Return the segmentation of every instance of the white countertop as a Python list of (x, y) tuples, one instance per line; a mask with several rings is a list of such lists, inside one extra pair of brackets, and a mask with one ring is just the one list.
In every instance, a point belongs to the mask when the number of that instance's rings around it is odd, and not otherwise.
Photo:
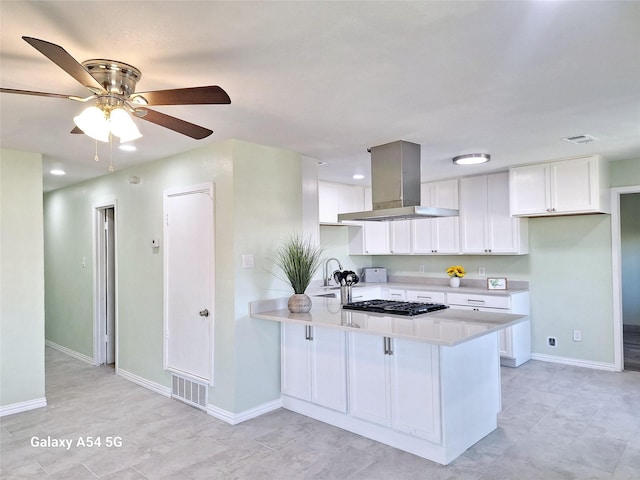
[(291, 313), (286, 307), (286, 299), (251, 302), (251, 316), (255, 318), (286, 323), (297, 323), (396, 338), (401, 338), (446, 346), (453, 346), (527, 320), (527, 315), (485, 312), (469, 310), (448, 309), (411, 317), (373, 313), (367, 313), (342, 309), (338, 298), (313, 297), (313, 306), (311, 312), (300, 314)]
[[(524, 292), (528, 292), (528, 288), (515, 288), (511, 287), (505, 290), (491, 290), (487, 289), (482, 280), (463, 280), (462, 286), (454, 288), (448, 285), (448, 279), (440, 279), (442, 283), (432, 283), (401, 281), (393, 281), (382, 283), (371, 283), (361, 282), (353, 286), (354, 289), (372, 287), (380, 287), (393, 289), (450, 293), (456, 293), (472, 295), (485, 295), (490, 296), (505, 297)], [(306, 292), (309, 296), (313, 296), (326, 293), (336, 292), (339, 297), (339, 286), (333, 283), (327, 287), (317, 284), (313, 282)]]

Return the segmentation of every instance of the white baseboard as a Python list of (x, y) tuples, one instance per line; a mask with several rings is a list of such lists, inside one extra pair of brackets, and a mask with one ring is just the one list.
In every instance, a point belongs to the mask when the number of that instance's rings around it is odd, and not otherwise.
[(278, 399), (271, 402), (266, 403), (245, 411), (238, 413), (232, 413), (210, 404), (207, 407), (207, 413), (212, 416), (233, 425), (235, 425), (248, 420), (278, 409), (282, 407), (282, 399)]
[(151, 381), (127, 371), (117, 367), (117, 374), (130, 381), (136, 384), (154, 392), (169, 398), (171, 398), (172, 394), (172, 389)]
[(75, 358), (95, 366), (95, 362), (94, 358), (75, 351), (63, 346), (49, 340), (45, 340), (45, 345), (62, 352)]
[(616, 371), (615, 364), (611, 363), (599, 362), (583, 360), (567, 357), (563, 357), (545, 354), (536, 353), (532, 353), (530, 359), (548, 362), (595, 369), (610, 371)]
[(30, 410), (40, 408), (48, 406), (47, 405), (46, 397), (41, 397), (36, 399), (20, 402), (3, 406), (0, 406), (0, 417), (1, 417)]

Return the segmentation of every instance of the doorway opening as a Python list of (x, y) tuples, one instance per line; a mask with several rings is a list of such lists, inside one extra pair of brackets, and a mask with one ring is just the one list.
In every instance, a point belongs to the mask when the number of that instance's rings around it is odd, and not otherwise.
[(612, 241), (614, 320), (614, 356), (616, 370), (640, 370), (640, 298), (637, 293), (640, 289), (640, 218), (637, 213), (640, 209), (640, 186), (612, 188)]
[(116, 280), (116, 206), (114, 201), (107, 204), (94, 206), (94, 360), (96, 365), (106, 365), (116, 369), (117, 357), (117, 309)]

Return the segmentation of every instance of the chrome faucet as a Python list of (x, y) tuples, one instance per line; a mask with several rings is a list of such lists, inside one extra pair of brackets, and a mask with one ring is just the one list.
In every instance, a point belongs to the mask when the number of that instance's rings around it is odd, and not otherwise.
[(332, 277), (328, 270), (329, 263), (333, 260), (333, 261), (337, 262), (339, 270), (342, 270), (343, 268), (340, 262), (337, 258), (331, 257), (325, 261), (324, 265), (323, 286), (329, 286)]

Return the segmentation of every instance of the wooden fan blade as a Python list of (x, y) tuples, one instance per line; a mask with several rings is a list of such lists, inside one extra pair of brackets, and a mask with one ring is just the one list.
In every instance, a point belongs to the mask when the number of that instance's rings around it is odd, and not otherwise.
[(55, 44), (42, 40), (31, 37), (23, 36), (22, 38), (41, 53), (48, 58), (81, 84), (86, 87), (94, 93), (106, 93), (106, 91), (100, 83), (78, 62), (65, 50), (61, 47)]
[[(198, 140), (205, 138), (213, 133), (213, 131), (186, 121), (146, 108), (137, 108), (135, 111), (136, 115), (145, 120)], [(142, 115), (145, 111), (147, 113)]]
[(6, 93), (28, 95), (39, 96), (52, 97), (57, 98), (72, 99), (73, 96), (69, 95), (60, 94), (43, 92), (24, 90), (3, 88), (0, 88), (0, 93)]
[(219, 86), (204, 86), (198, 87), (152, 91), (132, 94), (131, 98), (135, 103), (135, 97), (140, 96), (147, 100), (147, 105), (182, 105), (205, 104), (230, 104), (231, 100), (227, 93)]
[(82, 131), (79, 127), (75, 126), (71, 131), (70, 133), (73, 134), (84, 134), (83, 129)]

